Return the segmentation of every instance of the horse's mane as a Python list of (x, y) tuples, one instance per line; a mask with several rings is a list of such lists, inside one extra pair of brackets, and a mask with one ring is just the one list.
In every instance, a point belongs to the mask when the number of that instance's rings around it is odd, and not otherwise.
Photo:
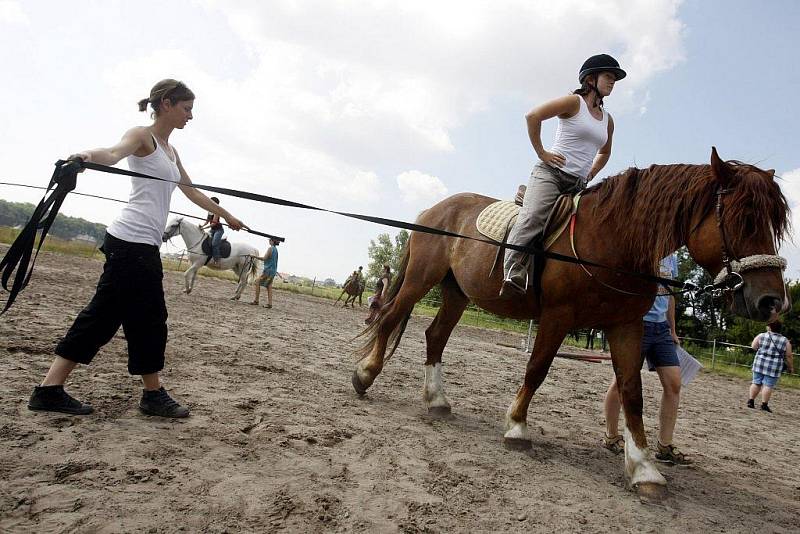
[[(595, 224), (601, 224), (616, 236), (626, 249), (626, 253), (635, 260), (636, 268), (646, 272), (655, 272), (660, 259), (684, 244), (693, 225), (715, 210), (718, 184), (710, 165), (673, 164), (669, 165), (653, 165), (646, 169), (630, 168), (586, 190), (585, 195), (597, 195), (597, 201), (594, 207)], [(774, 239), (776, 243), (781, 243), (789, 230), (789, 206), (772, 176), (754, 166), (736, 161), (730, 161), (725, 164), (731, 169), (729, 192), (724, 195), (723, 223), (728, 230), (727, 234), (733, 255), (746, 241)]]

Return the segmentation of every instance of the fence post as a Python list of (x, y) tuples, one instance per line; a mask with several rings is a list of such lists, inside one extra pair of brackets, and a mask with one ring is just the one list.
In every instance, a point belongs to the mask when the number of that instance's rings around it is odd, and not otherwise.
[(316, 277), (315, 276), (312, 282), (311, 293), (312, 297), (316, 281)]
[(712, 349), (712, 369), (716, 368), (715, 367), (715, 363), (716, 345), (716, 339), (713, 340)]

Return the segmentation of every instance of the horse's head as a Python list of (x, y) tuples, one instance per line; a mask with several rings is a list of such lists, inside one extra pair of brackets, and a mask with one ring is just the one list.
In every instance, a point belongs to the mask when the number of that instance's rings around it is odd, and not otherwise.
[(178, 235), (180, 232), (181, 225), (183, 221), (183, 217), (175, 217), (169, 221), (162, 236), (162, 241), (165, 242), (176, 235)]
[(787, 202), (774, 178), (774, 170), (763, 170), (751, 165), (733, 161), (726, 162), (720, 159), (715, 148), (712, 149), (710, 166), (715, 198), (713, 206), (696, 216), (686, 242), (687, 248), (697, 263), (716, 276), (715, 282), (728, 283), (728, 301), (732, 312), (743, 317), (763, 321), (774, 319), (776, 314), (789, 308), (789, 301), (782, 272), (786, 265), (785, 260), (777, 255), (777, 249), (789, 229), (789, 210)]

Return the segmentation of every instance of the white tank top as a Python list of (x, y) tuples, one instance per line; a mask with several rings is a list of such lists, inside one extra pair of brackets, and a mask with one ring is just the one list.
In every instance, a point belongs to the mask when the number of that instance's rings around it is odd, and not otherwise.
[(130, 170), (162, 178), (175, 183), (170, 183), (135, 177), (131, 178), (131, 191), (128, 204), (123, 208), (119, 216), (107, 229), (108, 233), (117, 238), (129, 242), (149, 244), (160, 247), (167, 220), (172, 192), (181, 178), (176, 162), (171, 159), (154, 137), (156, 148), (154, 152), (144, 157), (128, 156), (127, 161)]
[(587, 178), (595, 157), (599, 149), (606, 144), (608, 137), (608, 115), (605, 110), (602, 111), (603, 115), (601, 120), (595, 119), (591, 114), (583, 97), (579, 97), (580, 105), (578, 113), (574, 116), (566, 119), (559, 118), (555, 141), (550, 151), (562, 155), (566, 161), (560, 169), (573, 176), (583, 179)]

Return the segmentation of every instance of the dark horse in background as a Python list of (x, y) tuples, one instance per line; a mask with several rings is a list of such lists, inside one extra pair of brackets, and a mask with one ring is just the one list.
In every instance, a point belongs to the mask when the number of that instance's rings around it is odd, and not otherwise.
[[(587, 267), (591, 276), (578, 265), (549, 260), (542, 271), (540, 293), (530, 288), (524, 297), (499, 297), (503, 269), (493, 266), (497, 248), (482, 242), (412, 232), (398, 275), (378, 320), (363, 333), (368, 337), (353, 375), (353, 386), (359, 394), (365, 394), (397, 347), (414, 305), (437, 283), (442, 287), (442, 305), (426, 333), (427, 355), (423, 398), (430, 413), (447, 414), (451, 409), (442, 387), (441, 355), (450, 335), (470, 300), (485, 310), (506, 317), (538, 320), (539, 328), (522, 383), (506, 414), (505, 442), (511, 447), (531, 447), (526, 421), (530, 400), (545, 378), (564, 336), (574, 328), (603, 328), (607, 334), (625, 415), (625, 473), (628, 483), (645, 496), (663, 497), (666, 481), (647, 457), (647, 444), (642, 420), (641, 341), (643, 331), (642, 318), (656, 296), (657, 284), (602, 269)], [(711, 165), (654, 165), (646, 169), (629, 169), (586, 190), (576, 215), (575, 250), (580, 258), (627, 271), (655, 274), (660, 259), (684, 245), (697, 263), (714, 275), (731, 266), (741, 273), (740, 285), (727, 296), (731, 311), (741, 316), (766, 322), (789, 305), (782, 274), (785, 261), (775, 255), (789, 224), (787, 202), (774, 178), (774, 172), (738, 162), (723, 162), (712, 148)], [(452, 196), (420, 214), (418, 223), (480, 238), (475, 226), (478, 214), (495, 199), (467, 193)], [(573, 255), (566, 232), (549, 249), (563, 255)]]

